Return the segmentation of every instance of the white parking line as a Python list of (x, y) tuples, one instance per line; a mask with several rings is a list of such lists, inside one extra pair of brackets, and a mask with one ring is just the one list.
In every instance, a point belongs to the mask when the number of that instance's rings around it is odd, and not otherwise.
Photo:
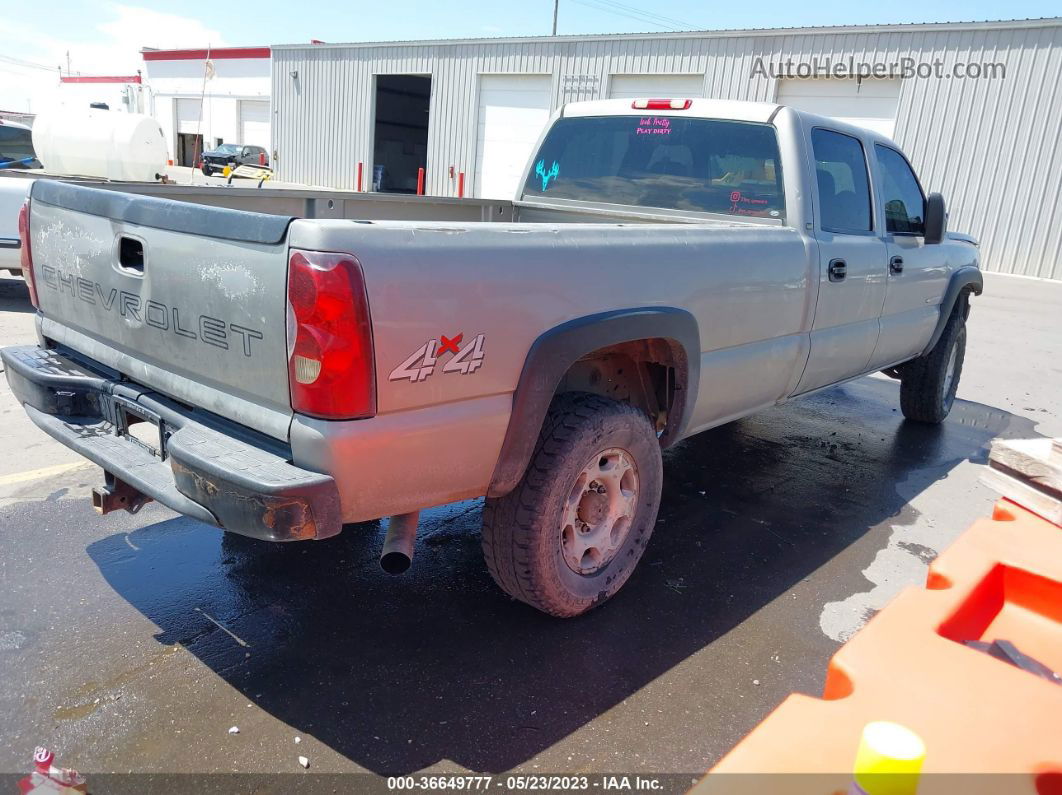
[(196, 606), (195, 611), (198, 612), (213, 623), (237, 642), (241, 646), (249, 648), (249, 644), (238, 636), (209, 614), (197, 607)]
[(0, 486), (4, 486), (41, 479), (71, 471), (92, 466), (92, 462), (84, 461), (79, 461), (63, 464), (55, 465), (27, 471), (0, 476)]

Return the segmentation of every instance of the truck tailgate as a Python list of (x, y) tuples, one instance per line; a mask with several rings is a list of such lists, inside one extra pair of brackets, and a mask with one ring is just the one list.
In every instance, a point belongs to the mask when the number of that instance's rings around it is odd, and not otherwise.
[(286, 439), (291, 415), (287, 376), (286, 311), (287, 227), (292, 218), (202, 206), (38, 180), (31, 191), (30, 237), (44, 335), (124, 374), (130, 379), (189, 404), (254, 427), (278, 439)]

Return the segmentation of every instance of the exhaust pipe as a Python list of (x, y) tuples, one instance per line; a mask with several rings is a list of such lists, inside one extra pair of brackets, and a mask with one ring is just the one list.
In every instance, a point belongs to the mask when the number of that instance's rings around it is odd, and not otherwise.
[(391, 517), (380, 557), (380, 564), (384, 571), (390, 574), (395, 575), (403, 573), (410, 568), (414, 551), (414, 545), (419, 519), (419, 510), (414, 512), (398, 515)]

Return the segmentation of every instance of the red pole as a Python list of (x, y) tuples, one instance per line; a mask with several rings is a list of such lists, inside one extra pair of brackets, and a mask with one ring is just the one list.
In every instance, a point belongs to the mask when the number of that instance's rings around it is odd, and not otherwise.
[(425, 174), (425, 169), (422, 167), (418, 168), (417, 185), (417, 196), (424, 196)]
[(458, 188), (457, 192), (458, 198), (463, 198), (464, 192), (464, 186), (465, 176), (464, 172), (459, 172), (458, 179)]
[(362, 191), (363, 177), (363, 162), (359, 161), (357, 164), (356, 177), (356, 189), (359, 193)]

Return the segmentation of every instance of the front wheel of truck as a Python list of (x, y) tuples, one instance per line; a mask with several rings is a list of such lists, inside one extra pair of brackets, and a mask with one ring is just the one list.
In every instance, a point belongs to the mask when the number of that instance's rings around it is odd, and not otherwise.
[(964, 362), (966, 340), (965, 313), (961, 304), (952, 313), (944, 330), (936, 344), (928, 354), (903, 366), (900, 371), (901, 377), (901, 388), (900, 393), (902, 414), (910, 420), (938, 425), (947, 417), (953, 405)]
[(590, 393), (570, 393), (559, 396), (550, 407), (528, 469), (514, 490), (502, 497), (485, 500), (482, 541), (486, 562), (494, 581), (508, 594), (544, 612), (559, 617), (575, 617), (606, 601), (625, 583), (642, 556), (656, 521), (662, 486), (662, 462), (659, 442), (649, 418), (635, 407)]

